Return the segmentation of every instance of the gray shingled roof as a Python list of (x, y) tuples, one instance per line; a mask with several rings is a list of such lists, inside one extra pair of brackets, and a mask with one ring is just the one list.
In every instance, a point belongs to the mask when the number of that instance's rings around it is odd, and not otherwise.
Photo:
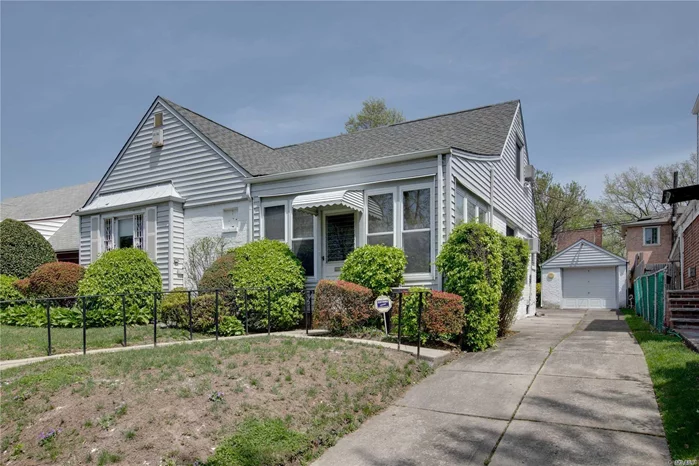
[(55, 252), (78, 250), (80, 241), (79, 236), (79, 217), (72, 215), (48, 240)]
[(97, 181), (82, 184), (11, 198), (4, 199), (0, 204), (0, 221), (9, 218), (18, 220), (39, 219), (64, 216), (68, 216), (82, 206), (97, 186)]
[(169, 100), (162, 99), (253, 176), (280, 173), (384, 157), (420, 151), (449, 147), (480, 155), (500, 155), (509, 131), (519, 101), (513, 101), (376, 128), (278, 148), (272, 148), (225, 127)]

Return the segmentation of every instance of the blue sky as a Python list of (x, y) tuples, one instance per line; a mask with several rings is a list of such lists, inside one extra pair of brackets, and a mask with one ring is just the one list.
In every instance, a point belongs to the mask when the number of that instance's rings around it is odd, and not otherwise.
[(594, 198), (600, 194), (604, 177), (634, 165), (643, 169), (687, 158), (696, 146), (696, 123), (689, 111), (699, 91), (699, 3), (331, 3), (15, 3), (1, 2), (1, 94), (0, 195), (8, 197), (100, 179), (156, 95), (161, 95), (274, 147), (341, 133), (348, 115), (357, 112), (366, 96), (383, 97), (411, 119), (521, 98), (530, 155), (535, 167), (553, 172), (557, 180), (582, 182)]

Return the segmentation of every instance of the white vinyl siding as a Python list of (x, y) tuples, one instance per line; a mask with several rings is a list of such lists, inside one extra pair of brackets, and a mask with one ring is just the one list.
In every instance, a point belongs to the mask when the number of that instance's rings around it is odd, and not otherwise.
[(23, 222), (39, 232), (44, 238), (48, 240), (59, 228), (63, 226), (70, 217), (62, 217), (58, 218), (46, 219), (28, 220)]
[(172, 218), (172, 257), (173, 263), (172, 282), (172, 288), (184, 286), (184, 275), (183, 270), (185, 257), (184, 236), (184, 213), (181, 203), (173, 203)]
[(185, 198), (188, 206), (192, 206), (243, 198), (245, 194), (244, 177), (231, 163), (213, 149), (159, 102), (153, 111), (163, 114), (164, 145), (160, 148), (153, 148), (152, 143), (154, 117), (152, 112), (114, 166), (100, 188), (98, 192), (115, 191), (171, 180), (177, 192)]
[[(456, 179), (452, 181), (452, 200), (449, 214), (453, 225), (455, 221), (455, 202), (456, 180), (460, 183), (469, 191), (489, 205), (490, 193), (490, 169), (494, 169), (493, 198), (493, 204), (494, 210), (506, 218), (508, 222), (522, 230), (529, 236), (538, 236), (534, 212), (534, 208), (531, 188), (526, 186), (514, 176), (516, 169), (516, 153), (517, 141), (525, 141), (521, 115), (519, 111), (515, 115), (509, 136), (503, 148), (501, 160), (492, 162), (470, 160), (456, 155), (451, 155), (451, 175)], [(522, 167), (529, 164), (527, 149), (526, 145), (521, 149)]]

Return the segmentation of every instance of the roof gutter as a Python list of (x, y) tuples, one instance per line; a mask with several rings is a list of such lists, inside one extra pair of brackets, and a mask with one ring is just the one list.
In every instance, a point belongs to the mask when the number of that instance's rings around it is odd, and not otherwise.
[(183, 203), (185, 199), (173, 196), (167, 196), (165, 197), (149, 199), (133, 202), (90, 209), (83, 208), (74, 212), (75, 215), (81, 216), (114, 211), (162, 203), (171, 201), (176, 202)]
[(334, 172), (393, 163), (397, 161), (404, 161), (411, 160), (450, 153), (451, 147), (443, 147), (445, 148), (432, 149), (421, 151), (398, 154), (390, 156), (333, 165), (322, 167), (286, 172), (277, 174), (265, 175), (246, 179), (246, 183), (253, 184), (314, 175)]

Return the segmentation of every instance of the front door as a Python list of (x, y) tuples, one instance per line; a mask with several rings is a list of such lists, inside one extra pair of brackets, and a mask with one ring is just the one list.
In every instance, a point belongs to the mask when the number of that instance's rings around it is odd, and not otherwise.
[(340, 213), (323, 213), (323, 220), (322, 262), (323, 278), (328, 279), (338, 279), (342, 266), (348, 254), (353, 251), (356, 245), (356, 218), (354, 212), (344, 212)]

